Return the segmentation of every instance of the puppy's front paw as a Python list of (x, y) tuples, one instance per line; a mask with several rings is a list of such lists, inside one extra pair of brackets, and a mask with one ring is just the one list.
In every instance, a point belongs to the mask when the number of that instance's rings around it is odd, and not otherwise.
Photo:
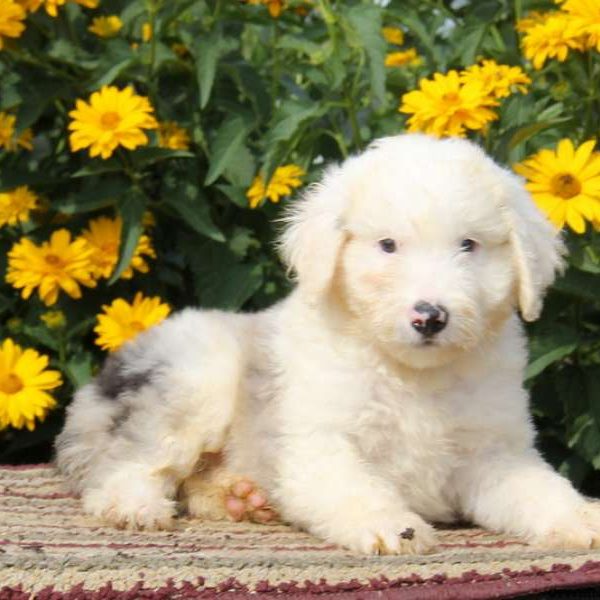
[(569, 549), (587, 549), (600, 547), (600, 503), (592, 502), (585, 502), (578, 510), (574, 510), (573, 514), (564, 517), (556, 522), (544, 533), (535, 537), (532, 541), (535, 546), (546, 548)]
[(392, 516), (385, 514), (366, 515), (362, 523), (348, 523), (345, 531), (341, 533), (340, 543), (351, 550), (367, 554), (389, 555), (408, 554), (424, 554), (432, 551), (437, 542), (434, 528), (413, 512), (405, 512)]
[(175, 511), (175, 503), (167, 498), (158, 497), (142, 497), (135, 495), (128, 496), (122, 493), (107, 494), (104, 490), (95, 490), (85, 493), (82, 499), (85, 512), (94, 516), (117, 528), (123, 529), (163, 530), (172, 528)]

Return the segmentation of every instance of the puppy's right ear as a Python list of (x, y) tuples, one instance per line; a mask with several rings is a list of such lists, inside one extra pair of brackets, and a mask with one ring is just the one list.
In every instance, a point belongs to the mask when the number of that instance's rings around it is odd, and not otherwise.
[(285, 228), (279, 240), (279, 249), (282, 257), (289, 270), (294, 271), (300, 291), (305, 294), (309, 302), (317, 302), (329, 288), (333, 278), (339, 253), (345, 237), (341, 220), (345, 201), (340, 180), (341, 169), (333, 166), (325, 175), (322, 182), (309, 188), (304, 195), (293, 203), (283, 219)]

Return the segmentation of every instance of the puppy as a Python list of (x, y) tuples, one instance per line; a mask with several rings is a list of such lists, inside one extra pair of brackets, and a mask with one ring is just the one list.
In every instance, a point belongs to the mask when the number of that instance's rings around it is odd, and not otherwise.
[(264, 490), (282, 518), (328, 540), (362, 553), (420, 553), (432, 550), (437, 540), (430, 522), (451, 522), (459, 518), (547, 547), (588, 548), (600, 543), (600, 512), (546, 464), (534, 448), (534, 435), (522, 380), (527, 358), (518, 310), (526, 321), (539, 317), (543, 293), (561, 266), (562, 246), (552, 226), (540, 214), (517, 177), (495, 164), (480, 148), (464, 140), (404, 135), (377, 140), (367, 151), (327, 170), (322, 182), (293, 203), (280, 244), (284, 260), (297, 277), (297, 287), (287, 298), (263, 313), (241, 314), (187, 309), (141, 335), (110, 357), (97, 378), (77, 392), (57, 444), (57, 464), (82, 497), (85, 511), (116, 525), (137, 528), (168, 528), (175, 514), (178, 496), (193, 517), (226, 518), (226, 500), (233, 487), (249, 478)]

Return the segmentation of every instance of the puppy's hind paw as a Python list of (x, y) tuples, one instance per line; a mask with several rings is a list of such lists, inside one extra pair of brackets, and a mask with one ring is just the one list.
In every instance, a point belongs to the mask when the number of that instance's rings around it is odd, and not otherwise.
[(236, 521), (249, 520), (258, 523), (266, 523), (278, 520), (277, 514), (271, 506), (269, 506), (266, 494), (252, 482), (247, 479), (240, 479), (231, 485), (225, 497), (225, 507), (230, 519)]
[(165, 498), (159, 498), (152, 500), (146, 499), (137, 501), (133, 498), (115, 497), (108, 497), (93, 492), (83, 495), (84, 511), (118, 529), (149, 530), (167, 530), (172, 529), (176, 510), (174, 502)]

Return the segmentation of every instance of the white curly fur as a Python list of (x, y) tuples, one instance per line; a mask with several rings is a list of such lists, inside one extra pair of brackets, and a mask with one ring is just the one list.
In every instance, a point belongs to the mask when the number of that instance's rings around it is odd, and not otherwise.
[[(544, 292), (561, 264), (562, 246), (555, 233), (531, 201), (520, 180), (491, 161), (477, 146), (459, 139), (437, 140), (417, 134), (376, 140), (366, 152), (329, 169), (321, 182), (292, 204), (280, 243), (283, 257), (298, 279), (296, 289), (283, 301), (259, 314), (235, 314), (187, 309), (123, 347), (98, 379), (78, 391), (57, 445), (57, 463), (82, 497), (86, 510), (117, 525), (131, 527), (167, 527), (175, 514), (177, 495), (195, 516), (226, 517), (219, 490), (240, 474), (254, 479), (267, 493), (283, 518), (331, 541), (365, 553), (425, 552), (435, 546), (435, 533), (429, 522), (448, 522), (460, 518), (546, 546), (586, 548), (600, 542), (600, 513), (544, 462), (533, 446), (534, 435), (522, 380), (526, 359), (525, 342), (516, 307), (528, 321), (538, 317)], [(446, 327), (427, 345), (411, 324), (418, 301), (444, 305), (450, 316)], [(224, 455), (217, 472), (203, 469), (206, 452)], [(397, 241), (397, 252), (383, 252), (378, 242), (385, 237)], [(478, 242), (474, 252), (461, 252), (461, 241), (468, 238)]]

